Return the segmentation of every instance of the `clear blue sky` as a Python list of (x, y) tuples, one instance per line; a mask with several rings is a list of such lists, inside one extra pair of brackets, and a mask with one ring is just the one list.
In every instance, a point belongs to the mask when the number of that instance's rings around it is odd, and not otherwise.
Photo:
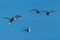
[[(0, 0), (0, 40), (60, 40), (60, 6), (59, 3), (60, 5), (60, 0)], [(53, 15), (49, 16), (46, 16), (45, 13), (42, 13), (41, 18), (39, 14), (38, 16), (37, 14), (33, 12), (34, 13), (29, 12), (29, 10), (36, 8), (40, 10), (48, 10), (48, 11), (52, 10), (56, 10), (57, 11), (51, 14)], [(4, 20), (1, 18), (8, 16), (6, 17), (11, 17), (17, 14), (18, 14), (22, 16), (22, 17), (18, 19), (13, 23), (9, 25), (8, 24), (8, 20)], [(19, 30), (29, 27), (27, 26), (32, 25), (31, 32), (30, 33), (24, 32), (22, 32)]]

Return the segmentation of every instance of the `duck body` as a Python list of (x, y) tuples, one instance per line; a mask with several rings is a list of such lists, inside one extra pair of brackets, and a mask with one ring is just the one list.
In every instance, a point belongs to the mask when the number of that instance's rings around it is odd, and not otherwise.
[(45, 14), (49, 16), (51, 14), (49, 12), (45, 12), (47, 13)]
[(9, 19), (10, 22), (13, 22), (17, 19), (14, 18)]
[(30, 29), (26, 29), (27, 32), (30, 32)]

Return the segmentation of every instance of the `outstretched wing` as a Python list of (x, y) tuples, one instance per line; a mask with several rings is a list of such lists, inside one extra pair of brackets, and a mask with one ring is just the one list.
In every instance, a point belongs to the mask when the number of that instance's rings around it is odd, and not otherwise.
[(30, 12), (35, 11), (39, 11), (37, 9), (34, 9), (30, 10)]
[(12, 18), (18, 18), (22, 16), (19, 15), (17, 15)]
[(55, 11), (56, 10), (53, 10), (51, 11), (48, 12), (51, 13)]
[(27, 31), (25, 30), (19, 30), (22, 31)]
[(31, 29), (32, 25), (31, 25), (27, 28), (30, 29)]
[(9, 19), (9, 17), (3, 17), (3, 19)]

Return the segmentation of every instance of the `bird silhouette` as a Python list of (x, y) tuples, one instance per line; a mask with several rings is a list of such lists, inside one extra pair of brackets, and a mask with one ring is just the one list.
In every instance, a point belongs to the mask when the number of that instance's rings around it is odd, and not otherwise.
[(3, 17), (3, 19), (8, 19), (10, 23), (11, 22), (12, 23), (13, 22), (18, 18), (22, 16), (18, 15), (15, 15), (15, 16), (11, 18), (7, 17)]
[(41, 11), (37, 9), (34, 9), (30, 10), (30, 12), (35, 11), (38, 15)]
[(29, 32), (31, 31), (30, 28), (31, 30), (31, 25), (27, 28), (20, 31), (24, 31)]
[(55, 11), (56, 10), (51, 10), (53, 11), (45, 11), (46, 15), (49, 16), (50, 16), (51, 13)]

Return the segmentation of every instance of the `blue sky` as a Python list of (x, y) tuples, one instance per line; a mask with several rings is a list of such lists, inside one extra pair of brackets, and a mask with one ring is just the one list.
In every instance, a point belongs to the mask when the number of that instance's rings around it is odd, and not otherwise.
[[(60, 6), (59, 3), (60, 5), (60, 0), (0, 0), (0, 40), (60, 40)], [(34, 9), (35, 8), (41, 10), (47, 10), (48, 11), (55, 10), (57, 11), (53, 12), (51, 16), (46, 16), (45, 13), (41, 13), (43, 14), (41, 16), (37, 14), (34, 12), (30, 13), (32, 12), (28, 12), (32, 9)], [(12, 17), (16, 15), (17, 15), (17, 14), (22, 16), (22, 17), (18, 19), (13, 23), (9, 25), (8, 24), (8, 20), (4, 20), (1, 18), (6, 17)], [(30, 33), (24, 32), (22, 32), (19, 30), (29, 27), (29, 25), (32, 25), (31, 32)]]

